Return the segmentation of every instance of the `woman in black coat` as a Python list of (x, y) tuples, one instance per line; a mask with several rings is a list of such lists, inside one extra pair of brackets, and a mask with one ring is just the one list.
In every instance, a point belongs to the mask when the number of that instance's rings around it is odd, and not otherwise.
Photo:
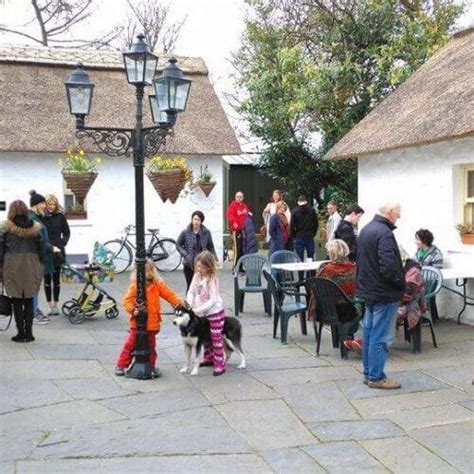
[(53, 263), (54, 271), (52, 275), (50, 274), (45, 275), (45, 279), (44, 283), (46, 299), (50, 308), (49, 315), (59, 315), (58, 303), (60, 292), (60, 284), (61, 266), (65, 259), (65, 249), (70, 237), (70, 229), (57, 198), (51, 194), (45, 195), (46, 203), (46, 214), (41, 218), (48, 231), (49, 240), (50, 244), (60, 249), (59, 253), (53, 253)]
[(191, 218), (191, 222), (181, 233), (177, 241), (177, 248), (179, 252), (183, 257), (183, 268), (188, 290), (194, 273), (194, 261), (197, 255), (203, 251), (208, 250), (217, 258), (212, 238), (211, 232), (202, 224), (204, 220), (204, 214), (200, 211), (193, 211)]
[(19, 343), (35, 341), (32, 333), (33, 317), (33, 297), (38, 294), (43, 276), (43, 262), (45, 258), (45, 242), (42, 236), (42, 225), (38, 222), (33, 222), (29, 217), (29, 209), (23, 201), (17, 200), (10, 203), (7, 220), (0, 227), (0, 279), (4, 284), (6, 292), (12, 299), (14, 316), (18, 334), (11, 339)]

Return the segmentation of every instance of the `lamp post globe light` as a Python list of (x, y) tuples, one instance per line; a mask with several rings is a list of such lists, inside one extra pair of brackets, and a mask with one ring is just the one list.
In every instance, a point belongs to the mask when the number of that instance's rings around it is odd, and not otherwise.
[[(155, 155), (165, 142), (176, 121), (177, 114), (185, 109), (191, 81), (184, 79), (175, 58), (171, 58), (168, 65), (158, 79), (154, 78), (158, 58), (151, 52), (142, 35), (138, 35), (130, 50), (122, 53), (128, 82), (135, 86), (136, 103), (135, 128), (85, 127), (85, 117), (90, 113), (94, 86), (82, 64), (79, 63), (65, 84), (70, 113), (76, 117), (76, 135), (79, 139), (86, 138), (91, 140), (97, 150), (110, 156), (133, 156), (135, 187), (136, 251), (137, 295), (136, 307), (138, 308), (137, 325), (137, 334), (133, 361), (126, 373), (127, 377), (139, 379), (149, 379), (156, 376), (149, 362), (149, 348), (148, 344), (145, 266), (146, 260), (144, 218), (144, 159)], [(144, 88), (153, 84), (162, 96), (152, 95), (149, 98), (154, 126), (143, 128), (143, 106)]]

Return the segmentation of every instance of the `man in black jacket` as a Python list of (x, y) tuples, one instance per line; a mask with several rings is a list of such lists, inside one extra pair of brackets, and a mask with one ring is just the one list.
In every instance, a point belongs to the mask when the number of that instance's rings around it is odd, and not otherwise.
[(301, 261), (304, 261), (304, 255), (305, 249), (307, 258), (313, 259), (315, 250), (314, 238), (318, 229), (318, 220), (315, 210), (308, 204), (305, 195), (300, 195), (298, 199), (298, 206), (291, 211), (291, 221), (290, 223), (291, 235), (294, 239), (295, 246), (295, 250)]
[(348, 245), (350, 252), (348, 256), (350, 261), (355, 262), (356, 260), (357, 244), (355, 228), (364, 212), (362, 208), (356, 204), (353, 204), (346, 209), (345, 217), (339, 224), (334, 234), (334, 238), (343, 240)]
[(390, 203), (381, 207), (371, 222), (366, 225), (361, 231), (358, 239), (357, 254), (357, 296), (364, 301), (366, 309), (364, 317), (363, 352), (364, 381), (370, 388), (391, 389), (400, 388), (400, 383), (386, 378), (384, 368), (388, 355), (388, 350), (393, 341), (395, 331), (396, 313), (398, 305), (404, 294), (405, 284), (402, 262), (398, 246), (393, 233), (396, 221), (400, 218), (400, 205), (396, 203)]

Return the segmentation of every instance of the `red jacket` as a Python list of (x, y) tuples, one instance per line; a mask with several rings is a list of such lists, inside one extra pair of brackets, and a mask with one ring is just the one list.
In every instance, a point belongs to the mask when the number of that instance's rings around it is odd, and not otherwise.
[(229, 223), (229, 227), (231, 231), (240, 231), (244, 228), (245, 222), (250, 211), (248, 207), (245, 203), (236, 201), (235, 200), (230, 203), (226, 213)]
[[(172, 306), (176, 306), (182, 303), (182, 299), (161, 280), (158, 283), (148, 283), (146, 288), (147, 308), (147, 331), (159, 331), (161, 323), (161, 315), (160, 298), (162, 298), (169, 302)], [(136, 317), (132, 315), (136, 305), (137, 288), (135, 282), (132, 282), (129, 286), (124, 299), (124, 306), (129, 315), (129, 325), (130, 329), (136, 329)]]

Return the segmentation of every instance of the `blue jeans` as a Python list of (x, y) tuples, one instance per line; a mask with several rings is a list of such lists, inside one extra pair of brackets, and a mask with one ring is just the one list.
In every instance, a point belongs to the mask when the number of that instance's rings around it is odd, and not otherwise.
[(299, 237), (295, 239), (295, 251), (302, 262), (305, 260), (304, 256), (304, 252), (306, 248), (306, 254), (307, 258), (314, 258), (315, 246), (314, 239), (311, 237)]
[[(306, 259), (304, 257), (304, 252), (306, 248), (306, 254), (307, 258), (312, 258), (313, 260), (315, 249), (314, 239), (310, 237), (299, 237), (294, 239), (295, 245), (295, 251), (302, 262)], [(304, 272), (299, 272), (299, 279), (302, 280), (304, 279)], [(315, 274), (312, 272), (307, 272), (307, 278)]]
[(39, 304), (39, 294), (37, 294), (33, 296), (33, 309), (34, 313), (38, 308)]
[(395, 316), (398, 306), (398, 302), (392, 302), (388, 303), (380, 303), (372, 305), (366, 305), (363, 327), (363, 365), (364, 377), (371, 381), (378, 381), (386, 378), (384, 371), (385, 364), (388, 356), (388, 350), (394, 339)]

